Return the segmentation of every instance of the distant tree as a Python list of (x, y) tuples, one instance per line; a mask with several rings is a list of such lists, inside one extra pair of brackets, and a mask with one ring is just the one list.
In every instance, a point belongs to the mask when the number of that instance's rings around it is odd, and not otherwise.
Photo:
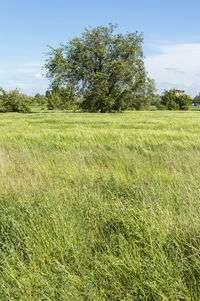
[(194, 97), (193, 102), (195, 105), (200, 104), (200, 93), (198, 94)]
[(160, 103), (157, 103), (157, 105), (159, 109), (176, 110), (189, 110), (192, 99), (189, 95), (183, 94), (178, 95), (175, 89), (172, 89), (168, 91), (166, 89), (161, 97), (161, 99)]
[(37, 93), (34, 98), (33, 102), (37, 105), (45, 105), (47, 102), (47, 100), (45, 96), (39, 93)]
[(156, 87), (156, 85), (155, 80), (148, 77), (147, 79), (146, 86), (146, 91), (145, 95), (148, 101), (149, 106), (153, 101), (153, 100), (156, 96), (156, 94), (155, 94), (157, 90)]
[(139, 110), (143, 110), (148, 109), (155, 94), (156, 89), (154, 80), (146, 76), (144, 76), (144, 78), (140, 80), (139, 87), (134, 85), (133, 91), (133, 95), (130, 99), (128, 108), (130, 109)]
[(80, 38), (75, 38), (66, 44), (56, 49), (50, 48), (49, 56), (45, 66), (47, 70), (47, 76), (51, 81), (52, 87), (70, 86), (73, 90), (75, 96), (82, 100), (80, 106), (84, 111), (101, 112), (121, 111), (131, 107), (137, 109), (148, 106), (150, 101), (148, 97), (152, 93), (153, 83), (147, 76), (144, 65), (144, 58), (142, 49), (143, 37), (139, 32), (122, 34), (114, 34), (115, 27), (110, 23), (108, 27), (100, 26), (91, 30), (86, 29)]
[(46, 94), (47, 106), (49, 110), (58, 109), (65, 110), (74, 108), (75, 99), (73, 91), (69, 86), (65, 88), (63, 87), (59, 88), (57, 85), (57, 87), (53, 87), (52, 89), (46, 91)]
[(158, 105), (161, 101), (161, 96), (159, 94), (155, 94), (152, 98), (151, 103), (151, 105), (156, 106), (157, 106), (157, 103)]
[(30, 101), (29, 97), (21, 93), (20, 93), (18, 89), (12, 90), (8, 92), (7, 92), (1, 88), (0, 89), (0, 112), (29, 112), (30, 110), (30, 105), (29, 107)]

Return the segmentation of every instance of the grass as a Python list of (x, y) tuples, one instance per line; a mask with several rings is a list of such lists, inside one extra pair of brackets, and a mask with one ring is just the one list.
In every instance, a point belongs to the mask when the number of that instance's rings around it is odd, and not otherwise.
[(128, 112), (121, 114), (87, 114), (56, 112), (38, 112), (31, 114), (6, 113), (0, 116), (0, 300), (129, 300), (200, 300), (200, 117), (199, 112)]

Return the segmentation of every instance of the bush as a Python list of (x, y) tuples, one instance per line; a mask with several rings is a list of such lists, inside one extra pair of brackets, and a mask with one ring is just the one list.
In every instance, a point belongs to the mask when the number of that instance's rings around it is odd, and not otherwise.
[(193, 102), (194, 105), (199, 105), (200, 103), (200, 93), (199, 93), (194, 97)]
[(18, 89), (12, 90), (8, 92), (4, 91), (1, 87), (0, 90), (1, 93), (0, 98), (0, 112), (28, 112), (30, 111), (30, 107), (29, 105), (30, 101), (28, 96), (25, 95), (20, 93)]
[(47, 98), (43, 95), (39, 93), (37, 93), (34, 98), (33, 100), (34, 104), (42, 106), (40, 105), (46, 105), (47, 103)]
[(46, 91), (47, 108), (50, 110), (57, 109), (65, 110), (74, 108), (74, 95), (72, 90), (70, 87), (64, 88), (66, 87), (58, 88), (60, 87), (55, 87), (50, 90)]
[(192, 99), (189, 95), (183, 94), (178, 95), (175, 89), (170, 89), (168, 92), (166, 89), (161, 97), (161, 101), (156, 104), (158, 108), (158, 109), (177, 110), (189, 110), (190, 106), (191, 102), (192, 104)]

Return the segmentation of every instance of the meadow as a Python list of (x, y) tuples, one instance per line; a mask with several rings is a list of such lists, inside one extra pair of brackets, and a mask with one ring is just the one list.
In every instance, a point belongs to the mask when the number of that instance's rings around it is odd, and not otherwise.
[(130, 112), (111, 114), (99, 114), (39, 111), (31, 114), (7, 113), (0, 115), (0, 300), (38, 300), (96, 300), (200, 300), (200, 117), (199, 112), (173, 112), (161, 111)]

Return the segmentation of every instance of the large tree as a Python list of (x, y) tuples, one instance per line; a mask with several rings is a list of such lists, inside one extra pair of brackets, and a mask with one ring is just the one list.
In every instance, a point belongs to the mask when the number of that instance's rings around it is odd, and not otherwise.
[(86, 29), (80, 37), (73, 39), (66, 44), (62, 45), (58, 48), (51, 48), (45, 65), (47, 72), (47, 77), (51, 79), (51, 88), (60, 87), (73, 89), (73, 94), (82, 99), (81, 106), (84, 111), (101, 112), (119, 111), (131, 107), (136, 108), (148, 106), (148, 100), (149, 91), (148, 87), (152, 86), (146, 73), (144, 65), (144, 58), (142, 48), (143, 36), (137, 32), (133, 33), (119, 34), (114, 34), (115, 27), (110, 23), (108, 27), (99, 26), (93, 29)]

